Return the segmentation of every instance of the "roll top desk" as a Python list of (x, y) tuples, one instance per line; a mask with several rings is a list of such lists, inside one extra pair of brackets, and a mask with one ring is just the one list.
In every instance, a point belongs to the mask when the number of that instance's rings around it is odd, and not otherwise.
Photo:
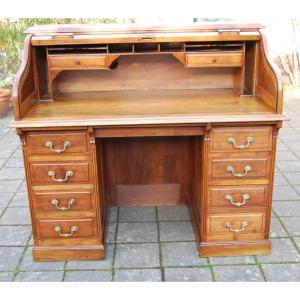
[(13, 102), (15, 119), (11, 125), (16, 129), (22, 143), (34, 240), (33, 256), (36, 261), (67, 260), (92, 260), (105, 258), (105, 244), (109, 212), (111, 206), (189, 205), (200, 256), (219, 256), (269, 254), (271, 250), (269, 235), (275, 153), (278, 130), (285, 119), (282, 113), (282, 90), (278, 75), (267, 57), (266, 41), (259, 24), (243, 25), (210, 25), (182, 27), (91, 26), (87, 25), (45, 26), (30, 28), (25, 42), (23, 59), (14, 83)]

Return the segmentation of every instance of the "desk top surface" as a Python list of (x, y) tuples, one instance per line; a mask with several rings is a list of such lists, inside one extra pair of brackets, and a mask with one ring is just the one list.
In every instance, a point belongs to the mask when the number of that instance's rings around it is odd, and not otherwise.
[(57, 99), (52, 102), (41, 102), (33, 106), (21, 121), (16, 121), (12, 123), (12, 127), (40, 127), (49, 126), (53, 127), (62, 126), (110, 126), (115, 125), (124, 126), (128, 125), (163, 124), (195, 124), (213, 122), (234, 122), (277, 121), (286, 119), (281, 114), (277, 114), (270, 108), (257, 98), (252, 96), (239, 96), (231, 90), (220, 90), (213, 91), (209, 90), (200, 91), (198, 90), (174, 90), (152, 91), (121, 91), (94, 93), (83, 93), (69, 94), (68, 98)]

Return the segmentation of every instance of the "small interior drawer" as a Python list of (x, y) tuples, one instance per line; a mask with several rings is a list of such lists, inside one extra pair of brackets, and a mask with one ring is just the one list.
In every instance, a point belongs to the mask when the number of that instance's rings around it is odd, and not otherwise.
[(107, 56), (105, 55), (93, 54), (61, 54), (57, 55), (48, 55), (48, 60), (49, 68), (58, 69), (66, 69), (64, 70), (73, 69), (107, 69)]
[(214, 186), (209, 188), (208, 195), (208, 203), (209, 207), (236, 208), (245, 208), (253, 206), (261, 206), (266, 205), (268, 194), (268, 185), (255, 185), (253, 186)]
[(40, 219), (36, 220), (36, 232), (38, 238), (53, 238), (62, 239), (66, 240), (74, 238), (88, 238), (96, 236), (96, 231), (95, 220), (92, 218), (88, 219), (67, 219), (63, 220), (49, 219)]
[(224, 158), (220, 159), (215, 158), (211, 159), (210, 178), (212, 180), (220, 180), (224, 179), (235, 180), (261, 179), (268, 179), (270, 171), (269, 158), (265, 157), (260, 158), (246, 158), (228, 159)]
[(85, 153), (88, 151), (87, 134), (84, 132), (66, 132), (68, 133), (60, 132), (53, 132), (49, 133), (41, 132), (35, 133), (29, 133), (27, 136), (28, 149), (30, 154), (51, 154), (60, 155), (76, 153)]
[(211, 136), (211, 151), (238, 151), (242, 152), (249, 151), (270, 151), (272, 147), (272, 127), (263, 127), (259, 128), (251, 127), (243, 128), (213, 128)]
[(59, 163), (60, 162), (54, 163), (32, 162), (30, 165), (32, 185), (48, 185), (59, 184), (61, 185), (73, 183), (90, 183), (90, 173), (89, 162)]
[(68, 211), (81, 210), (88, 210), (93, 208), (93, 204), (92, 193), (89, 191), (78, 191), (66, 192), (60, 191), (56, 192), (52, 192), (34, 192), (33, 199), (34, 207), (36, 211), (59, 211), (67, 213)]
[(243, 66), (244, 61), (244, 57), (243, 52), (233, 52), (217, 51), (219, 52), (199, 53), (187, 53), (186, 56), (186, 66), (189, 67), (239, 67)]

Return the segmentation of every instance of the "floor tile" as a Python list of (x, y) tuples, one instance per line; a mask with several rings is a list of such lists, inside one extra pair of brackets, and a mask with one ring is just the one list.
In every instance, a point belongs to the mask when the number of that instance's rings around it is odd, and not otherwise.
[(23, 168), (24, 166), (24, 162), (22, 157), (16, 157), (18, 158), (14, 157), (16, 158), (10, 158), (6, 161), (5, 166), (5, 168)]
[(282, 216), (289, 217), (293, 216), (294, 217), (300, 217), (300, 201), (274, 201), (273, 206), (273, 208), (277, 215), (281, 217)]
[(295, 237), (293, 238), (300, 252), (300, 237)]
[(298, 185), (300, 182), (300, 170), (299, 168), (298, 172), (285, 172), (284, 175), (290, 183), (290, 184), (294, 185)]
[(14, 194), (15, 193), (0, 193), (0, 208), (3, 208), (7, 206), (12, 199), (12, 198)]
[(25, 177), (24, 168), (22, 167), (20, 168), (2, 168), (0, 171), (0, 179), (3, 180), (23, 180)]
[(117, 233), (117, 242), (129, 243), (136, 242), (140, 243), (143, 242), (158, 242), (158, 230), (157, 223), (153, 222), (150, 222), (146, 223), (119, 223)]
[(257, 259), (262, 263), (284, 262), (299, 262), (300, 260), (300, 256), (290, 239), (286, 238), (281, 238), (279, 239), (273, 239), (272, 242), (272, 251), (270, 255), (264, 256), (257, 256)]
[(229, 265), (236, 264), (255, 264), (255, 260), (253, 256), (237, 256), (233, 257), (215, 257), (209, 258), (210, 263), (213, 265), (224, 265), (231, 264)]
[(300, 280), (300, 264), (270, 264), (268, 265), (262, 265), (265, 274), (268, 281), (282, 282), (293, 281), (299, 282)]
[(28, 207), (29, 205), (28, 195), (26, 191), (26, 193), (21, 192), (23, 193), (17, 193), (14, 197), (12, 201), (10, 202), (9, 207)]
[(9, 282), (11, 281), (13, 276), (13, 272), (0, 272), (0, 282)]
[(24, 250), (24, 248), (22, 247), (0, 247), (0, 254), (1, 252), (0, 259), (0, 271), (13, 271), (16, 267), (21, 257)]
[(31, 227), (29, 226), (0, 226), (0, 246), (18, 246), (25, 245), (27, 242), (31, 234)]
[(118, 208), (116, 207), (111, 207), (110, 210), (109, 218), (109, 222), (117, 222)]
[(119, 222), (149, 222), (154, 221), (156, 220), (156, 216), (155, 207), (124, 207), (120, 208)]
[(284, 176), (280, 173), (275, 173), (274, 176), (275, 180), (274, 181), (274, 185), (289, 185), (289, 183)]
[[(2, 180), (4, 179), (0, 177), (0, 193), (15, 193), (20, 187), (23, 181), (24, 180)], [(1, 150), (0, 152), (1, 154)]]
[(119, 282), (158, 282), (162, 280), (161, 275), (161, 270), (159, 269), (123, 269), (119, 270), (116, 270), (115, 273), (114, 281)]
[(159, 245), (156, 243), (146, 243), (144, 244), (117, 244), (116, 248), (117, 246), (115, 261), (115, 268), (154, 268), (159, 267), (160, 263), (159, 262)]
[(197, 282), (212, 281), (212, 277), (210, 269), (208, 267), (204, 268), (205, 267), (199, 268), (194, 268), (196, 267), (192, 268), (165, 268), (165, 280), (171, 282)]
[(277, 218), (271, 218), (271, 222), (270, 237), (274, 238), (281, 237), (287, 237), (287, 233), (286, 232)]
[(58, 282), (62, 280), (63, 272), (53, 271), (44, 271), (40, 272), (21, 272), (16, 275), (15, 280), (15, 281), (22, 282)]
[(56, 270), (58, 271), (63, 270), (64, 265), (64, 261), (56, 262), (34, 262), (32, 258), (32, 247), (28, 247), (21, 262), (20, 267), (19, 267), (21, 271), (33, 271)]
[(7, 208), (0, 220), (0, 225), (30, 225), (31, 223), (29, 211), (29, 208), (25, 207), (14, 207), (10, 208), (11, 207)]
[(300, 200), (300, 197), (296, 192), (291, 186), (274, 186), (273, 193), (273, 200)]
[(172, 267), (178, 267), (182, 266), (183, 267), (202, 266), (207, 265), (207, 259), (199, 257), (198, 250), (195, 242), (172, 242), (168, 243), (162, 243), (162, 260), (163, 266), (167, 267), (171, 266)]
[(193, 241), (195, 240), (195, 236), (193, 230), (193, 228), (191, 222), (160, 222), (159, 224), (160, 236), (160, 240), (163, 241)]
[(300, 169), (300, 161), (298, 160), (294, 160), (296, 161), (277, 161), (276, 165), (281, 172), (298, 172)]
[(298, 159), (298, 158), (293, 152), (289, 151), (278, 151), (276, 155), (276, 160), (279, 161), (294, 161)]
[(109, 223), (108, 227), (107, 238), (107, 243), (114, 243), (116, 238), (116, 235), (117, 223)]
[(287, 230), (291, 236), (300, 236), (300, 226), (299, 217), (280, 217), (280, 218), (284, 225)]
[(213, 269), (215, 275), (216, 281), (226, 282), (249, 282), (264, 281), (263, 277), (260, 271), (258, 266), (255, 266), (250, 265), (246, 266), (214, 266)]
[(68, 261), (66, 267), (67, 270), (108, 270), (112, 268), (113, 258), (114, 249), (114, 245), (108, 245), (107, 247), (106, 254), (106, 258), (102, 260), (92, 261)]
[(190, 219), (189, 211), (187, 206), (166, 206), (162, 207), (158, 207), (158, 220), (161, 221), (189, 221)]
[(108, 282), (112, 281), (112, 272), (110, 271), (67, 271), (65, 275), (65, 277), (64, 281), (71, 282)]

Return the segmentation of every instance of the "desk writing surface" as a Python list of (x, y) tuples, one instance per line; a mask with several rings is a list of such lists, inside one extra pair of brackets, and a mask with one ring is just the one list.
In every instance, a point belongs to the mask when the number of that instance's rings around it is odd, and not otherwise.
[(67, 95), (63, 98), (48, 102), (41, 102), (33, 106), (22, 121), (17, 123), (19, 126), (28, 122), (45, 123), (45, 122), (52, 123), (54, 127), (57, 121), (60, 125), (64, 122), (69, 125), (77, 122), (81, 125), (114, 125), (166, 123), (220, 122), (228, 120), (247, 120), (251, 119), (255, 120), (262, 119), (270, 120), (275, 118), (280, 119), (280, 115), (274, 113), (272, 109), (267, 106), (255, 96), (239, 96), (231, 90), (216, 90), (212, 93), (211, 91), (187, 90), (164, 90), (162, 91), (121, 91), (94, 93), (79, 93)]

